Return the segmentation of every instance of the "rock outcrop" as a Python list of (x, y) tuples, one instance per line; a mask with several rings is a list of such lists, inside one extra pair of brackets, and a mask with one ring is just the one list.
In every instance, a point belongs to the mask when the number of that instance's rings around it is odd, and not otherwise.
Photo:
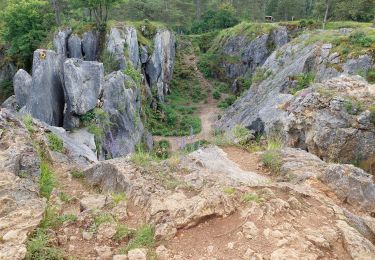
[(351, 163), (356, 162), (363, 165), (369, 171), (375, 167), (375, 122), (369, 108), (374, 105), (375, 95), (375, 86), (369, 84), (359, 77), (350, 77), (342, 76), (313, 86), (300, 92), (289, 102), (285, 104), (285, 108), (288, 113), (286, 121), (286, 139), (289, 146), (305, 149), (314, 154), (327, 161), (335, 161), (343, 163)]
[(26, 111), (30, 113), (33, 117), (41, 120), (52, 126), (61, 126), (63, 122), (64, 94), (63, 85), (61, 81), (60, 72), (59, 56), (56, 52), (49, 50), (43, 50), (39, 49), (34, 52), (33, 61), (33, 67), (32, 84), (26, 104)]
[(275, 49), (281, 47), (286, 44), (289, 40), (287, 28), (282, 26), (272, 29), (270, 33), (265, 33), (249, 41), (249, 36), (242, 34), (238, 34), (230, 36), (225, 40), (221, 42), (220, 49), (214, 50), (216, 55), (217, 54), (227, 57), (219, 64), (223, 69), (226, 78), (233, 80), (239, 77), (251, 77), (257, 68), (261, 66)]
[(138, 69), (140, 68), (140, 58), (138, 40), (137, 36), (137, 32), (135, 28), (127, 26), (128, 27), (113, 27), (109, 33), (106, 46), (108, 53), (112, 54), (118, 63), (118, 70), (124, 70), (130, 64), (133, 68)]
[(144, 127), (140, 118), (141, 102), (140, 91), (133, 79), (119, 71), (118, 72), (114, 72), (107, 76), (104, 83), (103, 104), (103, 109), (108, 115), (111, 124), (106, 132), (106, 135), (103, 147), (111, 158), (113, 158), (125, 155), (135, 151), (135, 147), (141, 140), (144, 133)]
[(74, 34), (70, 36), (68, 40), (68, 56), (71, 58), (83, 59), (82, 48), (82, 39), (77, 35)]
[(156, 34), (154, 38), (154, 46), (153, 52), (149, 60), (146, 65), (145, 69), (146, 77), (150, 86), (151, 90), (156, 89), (158, 99), (163, 102), (165, 98), (169, 91), (169, 83), (172, 77), (175, 59), (176, 48), (175, 47), (175, 38), (172, 32), (165, 30), (159, 30)]
[(26, 255), (26, 245), (27, 237), (39, 224), (42, 219), (46, 205), (46, 201), (39, 197), (38, 176), (39, 178), (39, 159), (37, 151), (34, 148), (28, 132), (22, 123), (7, 111), (3, 109), (0, 112), (0, 187), (1, 191), (0, 196), (0, 259), (24, 259)]
[(13, 82), (14, 90), (17, 102), (20, 108), (25, 106), (30, 93), (30, 91), (32, 87), (32, 78), (25, 70), (21, 69), (14, 75)]
[(89, 61), (96, 61), (98, 60), (99, 50), (99, 33), (95, 30), (91, 30), (84, 33), (82, 39), (82, 49), (84, 60)]
[(104, 76), (104, 68), (102, 63), (90, 61), (85, 61), (78, 59), (67, 59), (64, 64), (64, 84), (66, 108), (64, 120), (64, 128), (69, 129), (75, 124), (70, 119), (74, 116), (83, 115), (96, 107), (103, 86)]

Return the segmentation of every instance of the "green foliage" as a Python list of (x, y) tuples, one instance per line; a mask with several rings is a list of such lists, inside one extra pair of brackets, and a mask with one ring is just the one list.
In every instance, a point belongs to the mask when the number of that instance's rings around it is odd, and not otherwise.
[(370, 115), (370, 122), (374, 124), (375, 124), (375, 105), (373, 105), (369, 107)]
[(32, 55), (35, 49), (37, 49), (39, 45), (47, 35), (49, 30), (54, 24), (53, 14), (49, 2), (42, 0), (11, 0), (5, 9), (2, 13), (2, 17), (3, 27), (1, 33), (2, 40), (8, 43), (10, 47), (8, 51), (10, 55), (17, 58), (18, 62), (21, 66), (30, 66)]
[(359, 45), (363, 47), (369, 47), (373, 44), (375, 43), (375, 39), (366, 35), (366, 33), (362, 31), (356, 31), (352, 33), (349, 38), (351, 44), (355, 45)]
[(94, 119), (90, 122), (85, 122), (88, 126), (88, 131), (92, 134), (93, 134), (95, 138), (95, 142), (97, 150), (98, 151), (99, 151), (105, 134), (110, 128), (112, 125), (108, 113), (103, 110), (103, 109), (99, 108), (95, 108), (92, 112), (89, 112), (94, 114)]
[(247, 193), (242, 196), (242, 201), (245, 202), (254, 202), (259, 203), (263, 201), (262, 197), (261, 199), (257, 194), (249, 193)]
[(347, 99), (346, 101), (345, 99), (344, 105), (346, 112), (351, 115), (357, 115), (363, 111), (364, 109), (364, 105), (359, 101), (355, 99)]
[(60, 223), (71, 222), (75, 222), (79, 219), (78, 218), (76, 215), (70, 214), (66, 214), (62, 215), (57, 218)]
[(52, 133), (48, 133), (47, 135), (49, 146), (49, 148), (53, 151), (60, 152), (60, 153), (62, 152), (64, 148), (64, 144), (62, 139), (58, 136), (55, 134), (51, 132)]
[(61, 201), (65, 203), (69, 203), (71, 200), (71, 199), (66, 193), (62, 192), (60, 192), (59, 197)]
[(74, 170), (70, 172), (71, 176), (76, 179), (81, 179), (85, 178), (85, 175), (82, 171)]
[(34, 133), (33, 120), (32, 116), (29, 114), (25, 114), (22, 118), (23, 123), (24, 123), (26, 128), (30, 134)]
[(116, 59), (115, 54), (112, 53), (107, 50), (103, 50), (99, 60), (103, 63), (105, 73), (108, 74), (114, 71), (118, 70), (119, 66), (119, 61)]
[(186, 145), (184, 149), (185, 152), (190, 153), (202, 148), (207, 147), (210, 143), (208, 141), (204, 140), (199, 140), (193, 143), (187, 144)]
[(218, 65), (220, 64), (222, 60), (222, 56), (219, 54), (211, 52), (207, 52), (209, 53), (202, 54), (198, 62), (198, 66), (201, 72), (203, 73), (205, 77), (210, 78), (221, 78), (223, 74), (223, 69)]
[(115, 192), (117, 193), (112, 193), (113, 204), (115, 204), (112, 206), (116, 206), (126, 199), (126, 196), (124, 192)]
[(367, 73), (366, 78), (369, 83), (375, 83), (375, 69), (370, 69)]
[(47, 162), (46, 162), (42, 160), (40, 164), (40, 168), (39, 185), (40, 195), (46, 198), (49, 199), (53, 189), (56, 185), (54, 174)]
[(269, 77), (272, 73), (271, 71), (261, 68), (257, 68), (252, 78), (252, 82), (255, 83), (259, 83), (263, 81)]
[(233, 187), (226, 187), (228, 188), (224, 188), (223, 192), (228, 195), (231, 195), (235, 193), (236, 191), (237, 190)]
[(170, 155), (170, 150), (171, 146), (168, 140), (162, 140), (158, 142), (157, 142), (154, 147), (154, 152), (157, 157), (163, 160), (168, 159)]
[(236, 126), (232, 128), (232, 132), (235, 138), (242, 138), (250, 135), (251, 134), (250, 130), (245, 127), (241, 125), (236, 125)]
[(222, 29), (227, 28), (234, 26), (240, 22), (236, 15), (235, 10), (229, 5), (225, 5), (217, 10), (209, 10), (203, 15), (201, 20), (197, 20), (193, 22), (192, 27), (192, 32), (197, 34), (198, 33), (203, 33), (211, 31), (218, 29)]
[(157, 161), (159, 159), (152, 154), (148, 152), (145, 152), (139, 145), (136, 150), (136, 152), (131, 155), (131, 161), (138, 166), (146, 168), (150, 166), (153, 161)]
[(63, 253), (61, 249), (54, 247), (52, 243), (50, 241), (50, 236), (44, 231), (38, 230), (32, 238), (28, 241), (27, 245), (27, 249), (26, 260), (42, 260), (49, 259), (54, 260), (63, 259)]
[(261, 160), (264, 166), (269, 169), (273, 172), (275, 173), (279, 173), (282, 165), (282, 161), (280, 153), (276, 150), (268, 150), (263, 153), (261, 157)]
[(315, 75), (311, 73), (305, 73), (298, 75), (296, 78), (296, 85), (295, 87), (291, 89), (291, 94), (295, 95), (298, 92), (304, 89), (309, 87), (315, 80)]
[(7, 98), (13, 94), (13, 85), (12, 81), (8, 80), (5, 80), (0, 82), (0, 103), (1, 103), (7, 99)]
[(138, 70), (134, 69), (134, 67), (130, 64), (129, 63), (124, 71), (124, 74), (127, 75), (133, 79), (137, 86), (138, 87), (140, 87), (141, 83), (141, 74)]
[(233, 95), (231, 96), (230, 96), (226, 98), (218, 104), (218, 107), (222, 109), (227, 109), (229, 107), (236, 101), (237, 97)]
[(101, 224), (112, 222), (115, 222), (114, 218), (109, 214), (107, 213), (99, 213), (96, 217), (95, 215), (94, 221), (91, 227), (89, 228), (94, 232), (96, 232), (98, 228), (99, 228)]
[(135, 233), (133, 238), (132, 238), (127, 246), (127, 247), (122, 250), (121, 249), (122, 253), (126, 253), (130, 250), (137, 248), (149, 248), (155, 245), (154, 232), (153, 228), (148, 224), (144, 224), (146, 225), (141, 226)]
[(114, 241), (119, 243), (120, 242), (124, 240), (125, 238), (129, 238), (133, 233), (129, 228), (122, 224), (118, 224), (116, 228), (116, 232), (114, 236), (112, 238)]
[(213, 93), (213, 98), (217, 100), (219, 100), (221, 97), (221, 92), (219, 90), (215, 90)]

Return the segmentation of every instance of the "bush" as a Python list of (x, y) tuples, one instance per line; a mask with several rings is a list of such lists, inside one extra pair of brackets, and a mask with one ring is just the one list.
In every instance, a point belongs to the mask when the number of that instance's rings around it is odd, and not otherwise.
[(356, 31), (352, 33), (349, 38), (351, 44), (355, 45), (359, 45), (363, 47), (370, 47), (373, 43), (374, 45), (375, 41), (374, 39), (367, 36), (366, 35), (364, 32), (360, 31)]
[(170, 155), (170, 150), (171, 146), (168, 140), (162, 140), (158, 142), (157, 142), (154, 148), (155, 153), (157, 157), (163, 160), (168, 159)]
[(213, 98), (217, 100), (219, 100), (221, 97), (221, 95), (220, 91), (216, 90), (213, 92)]
[(149, 248), (153, 246), (154, 246), (155, 242), (154, 236), (154, 232), (152, 228), (149, 224), (145, 224), (138, 229), (137, 230), (134, 235), (134, 236), (129, 243), (125, 249), (121, 250), (121, 253), (126, 253), (130, 250), (137, 248), (143, 248), (141, 247)]
[(235, 96), (230, 96), (225, 99), (226, 100), (221, 101), (218, 105), (219, 108), (226, 109), (229, 107), (236, 101), (237, 97)]
[(53, 133), (48, 133), (47, 136), (49, 144), (49, 146), (52, 151), (61, 152), (63, 151), (64, 147), (63, 141), (60, 137)]
[(234, 8), (229, 5), (223, 5), (220, 9), (216, 10), (210, 10), (203, 14), (201, 20), (194, 21), (192, 27), (192, 32), (198, 34), (220, 29), (228, 28), (236, 25), (241, 21), (237, 17)]
[(368, 71), (366, 77), (367, 81), (370, 83), (375, 83), (375, 69), (372, 69)]
[(135, 69), (134, 70), (133, 66), (129, 63), (124, 71), (124, 74), (131, 77), (134, 81), (136, 83), (137, 87), (140, 87), (141, 83), (141, 73)]
[(351, 115), (357, 115), (363, 111), (364, 110), (363, 105), (360, 101), (352, 99), (347, 99), (349, 100), (345, 100), (344, 105), (346, 112)]

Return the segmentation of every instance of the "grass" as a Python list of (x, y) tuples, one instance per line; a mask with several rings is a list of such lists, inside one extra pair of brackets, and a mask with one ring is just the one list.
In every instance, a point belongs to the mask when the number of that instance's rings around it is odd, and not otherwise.
[(148, 152), (146, 152), (142, 149), (138, 147), (136, 150), (136, 152), (131, 155), (131, 161), (138, 166), (145, 168), (149, 167), (150, 166), (152, 162), (156, 161), (156, 162), (160, 160), (155, 156), (152, 154)]
[(153, 228), (148, 224), (145, 224), (138, 229), (137, 229), (135, 233), (134, 232), (134, 237), (132, 238), (127, 246), (121, 250), (121, 253), (126, 253), (130, 250), (138, 248), (150, 248), (154, 246), (155, 245), (154, 232)]
[(259, 203), (263, 201), (263, 199), (261, 198), (256, 194), (251, 193), (247, 193), (242, 196), (242, 201), (245, 202), (249, 203), (250, 202), (254, 202)]
[(349, 98), (344, 101), (344, 107), (347, 113), (351, 115), (357, 115), (364, 111), (364, 103), (363, 105), (360, 101), (353, 98)]
[(30, 134), (33, 134), (35, 130), (34, 131), (33, 123), (33, 119), (31, 115), (29, 114), (25, 114), (22, 118), (23, 123), (24, 123), (26, 128)]
[(114, 241), (119, 243), (120, 242), (126, 238), (130, 237), (133, 233), (128, 227), (122, 224), (118, 224), (116, 228), (116, 232), (114, 236), (112, 238)]
[(71, 176), (75, 179), (81, 179), (85, 178), (85, 175), (82, 171), (74, 170), (70, 172)]
[(375, 105), (373, 105), (369, 107), (370, 115), (370, 122), (374, 124), (375, 124)]
[(280, 153), (276, 150), (268, 150), (263, 153), (261, 157), (261, 160), (264, 166), (269, 169), (274, 173), (279, 173), (281, 169), (282, 163), (282, 159)]
[(261, 68), (257, 68), (252, 78), (252, 82), (256, 84), (261, 82), (268, 78), (268, 77), (272, 75), (272, 72), (266, 69)]
[(60, 153), (63, 152), (64, 146), (63, 140), (58, 136), (52, 132), (47, 134), (49, 148), (53, 151), (60, 152)]
[(224, 188), (223, 192), (228, 195), (231, 195), (235, 193), (236, 191), (237, 190), (233, 187), (226, 187), (228, 188)]
[(230, 96), (219, 102), (218, 107), (224, 110), (225, 110), (231, 106), (236, 101), (237, 97), (233, 95)]
[(112, 193), (112, 198), (113, 202), (114, 206), (113, 204), (114, 207), (118, 205), (123, 201), (126, 200), (126, 196), (124, 192), (119, 192), (115, 193)]
[(114, 218), (109, 214), (107, 213), (99, 213), (99, 214), (95, 216), (94, 221), (90, 228), (90, 230), (95, 233), (100, 226), (100, 225), (106, 223), (115, 222)]
[(40, 195), (48, 199), (49, 199), (53, 190), (56, 185), (56, 183), (53, 171), (51, 170), (49, 165), (46, 161), (42, 161), (40, 165), (40, 169), (39, 184)]
[(291, 94), (295, 95), (296, 94), (300, 91), (306, 88), (310, 87), (310, 86), (315, 80), (315, 75), (311, 73), (301, 73), (303, 74), (299, 74), (296, 78), (296, 86), (294, 87), (290, 90)]
[(69, 203), (72, 199), (70, 196), (63, 192), (60, 192), (59, 197), (61, 201), (65, 203)]

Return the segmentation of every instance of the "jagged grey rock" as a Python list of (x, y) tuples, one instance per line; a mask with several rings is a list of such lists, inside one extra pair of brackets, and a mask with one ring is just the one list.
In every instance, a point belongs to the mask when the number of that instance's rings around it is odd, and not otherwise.
[(175, 37), (171, 31), (165, 30), (159, 30), (156, 34), (154, 38), (154, 51), (146, 65), (145, 72), (151, 89), (156, 89), (157, 93), (157, 96), (160, 101), (164, 101), (166, 95), (169, 91), (169, 83), (172, 78), (175, 60), (176, 48)]
[(25, 111), (30, 113), (35, 118), (39, 119), (52, 126), (61, 126), (63, 122), (64, 97), (64, 93), (60, 75), (59, 55), (55, 51), (38, 49), (34, 52), (33, 61), (33, 67), (32, 84), (27, 101)]
[(142, 45), (140, 47), (140, 61), (142, 64), (146, 64), (149, 59), (149, 57), (148, 48)]
[(144, 131), (144, 127), (140, 118), (141, 100), (140, 92), (132, 78), (119, 71), (112, 73), (106, 77), (104, 85), (103, 102), (103, 110), (107, 113), (112, 124), (106, 134), (104, 144), (104, 148), (109, 155), (113, 158), (126, 155), (135, 151), (135, 146), (141, 141)]
[(82, 51), (82, 39), (77, 35), (74, 34), (70, 36), (68, 40), (68, 57), (71, 58), (76, 58), (81, 59), (83, 58)]
[(228, 38), (216, 52), (229, 57), (234, 57), (239, 62), (228, 61), (224, 61), (219, 65), (223, 68), (226, 77), (233, 80), (239, 77), (250, 77), (258, 67), (262, 66), (265, 61), (275, 49), (284, 45), (289, 41), (287, 28), (282, 26), (272, 30), (269, 34), (263, 34), (252, 40), (249, 40), (249, 37), (244, 35), (235, 35)]
[(84, 59), (84, 60), (89, 61), (95, 61), (98, 59), (99, 49), (99, 34), (96, 30), (92, 30), (87, 32), (86, 31), (83, 35), (82, 40), (82, 48)]
[(0, 83), (4, 81), (12, 81), (13, 77), (15, 74), (17, 70), (16, 66), (13, 63), (9, 62), (2, 61), (3, 57), (3, 56), (0, 52)]
[(16, 96), (14, 95), (12, 95), (3, 102), (0, 106), (1, 108), (5, 108), (13, 112), (17, 112), (20, 108), (16, 99)]
[(118, 63), (118, 69), (122, 70), (126, 68), (129, 62), (136, 70), (140, 67), (140, 57), (137, 34), (136, 29), (132, 27), (113, 27), (110, 32), (108, 36), (107, 45), (106, 47), (108, 52), (112, 54), (115, 58)]
[(58, 56), (60, 68), (60, 73), (61, 81), (63, 81), (63, 64), (65, 60), (68, 56), (68, 40), (70, 36), (72, 33), (72, 29), (70, 28), (62, 28), (58, 30), (58, 31), (55, 35), (53, 41), (54, 49), (56, 52)]
[(19, 107), (22, 107), (26, 105), (27, 99), (30, 93), (30, 92), (32, 85), (32, 77), (25, 70), (21, 69), (15, 74), (15, 75), (13, 79), (13, 85), (15, 94)]
[(77, 115), (83, 115), (94, 108), (95, 108), (102, 88), (104, 77), (104, 68), (102, 63), (90, 61), (85, 61), (78, 59), (67, 59), (64, 64), (65, 97), (68, 108), (66, 109), (71, 113)]

